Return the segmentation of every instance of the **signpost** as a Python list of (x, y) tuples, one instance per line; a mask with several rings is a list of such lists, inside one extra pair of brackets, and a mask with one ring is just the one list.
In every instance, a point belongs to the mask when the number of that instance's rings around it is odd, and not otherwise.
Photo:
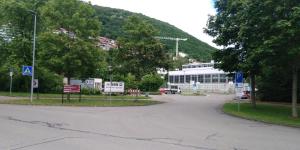
[(237, 71), (239, 72), (236, 72), (235, 77), (235, 82), (236, 88), (235, 86), (236, 92), (236, 97), (238, 97), (238, 113), (240, 110), (240, 101), (243, 94), (243, 73), (241, 71)]
[(235, 77), (236, 88), (237, 87), (242, 87), (243, 85), (243, 73), (241, 72), (236, 72)]
[(25, 76), (32, 76), (32, 66), (22, 66), (22, 75)]
[(39, 84), (38, 79), (34, 79), (33, 84), (33, 88), (38, 88)]
[(64, 101), (64, 94), (66, 93), (67, 94), (76, 93), (80, 93), (79, 98), (79, 103), (81, 100), (81, 86), (79, 85), (64, 85), (62, 95), (62, 105)]
[(10, 80), (10, 97), (12, 94), (12, 78), (13, 80), (12, 76), (13, 78), (13, 72), (11, 68), (10, 70), (10, 74), (9, 72)]
[(115, 93), (124, 93), (124, 82), (105, 82), (104, 91), (106, 93), (112, 92)]
[(104, 85), (104, 91), (105, 93), (109, 93), (110, 98), (109, 100), (111, 105), (111, 94), (114, 93), (124, 93), (124, 82), (112, 82), (112, 78), (110, 76), (110, 82), (105, 82)]

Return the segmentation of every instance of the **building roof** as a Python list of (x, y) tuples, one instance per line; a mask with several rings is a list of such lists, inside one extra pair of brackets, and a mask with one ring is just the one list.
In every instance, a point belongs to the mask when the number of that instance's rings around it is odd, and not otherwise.
[(171, 71), (170, 70), (169, 75), (189, 75), (204, 74), (227, 74), (227, 73), (221, 70), (213, 68), (214, 67), (205, 67), (201, 68), (193, 68), (187, 69), (176, 71)]

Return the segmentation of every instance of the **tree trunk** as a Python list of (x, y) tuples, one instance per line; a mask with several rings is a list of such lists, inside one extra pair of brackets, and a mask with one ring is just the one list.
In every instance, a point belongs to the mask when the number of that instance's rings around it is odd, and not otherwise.
[(251, 101), (253, 108), (256, 108), (256, 103), (255, 88), (256, 84), (255, 79), (255, 74), (251, 73), (250, 72), (250, 76), (251, 88)]
[(293, 69), (292, 77), (293, 75), (292, 82), (292, 117), (296, 118), (298, 117), (297, 104), (297, 95), (298, 79), (298, 69), (299, 68), (295, 67)]

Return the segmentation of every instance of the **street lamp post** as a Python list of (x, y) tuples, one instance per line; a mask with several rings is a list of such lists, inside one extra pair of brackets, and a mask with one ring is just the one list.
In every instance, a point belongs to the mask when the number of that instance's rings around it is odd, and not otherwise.
[(109, 68), (110, 78), (110, 100), (109, 98), (110, 102), (110, 106), (111, 105), (111, 101), (112, 89), (111, 91), (112, 83), (112, 66), (110, 64)]
[(12, 82), (13, 78), (13, 70), (14, 69), (10, 68), (9, 77), (10, 75), (10, 97), (12, 94), (12, 84), (13, 80)]
[(31, 12), (34, 16), (34, 25), (33, 40), (33, 46), (32, 61), (32, 71), (31, 86), (31, 93), (30, 98), (31, 104), (33, 101), (33, 87), (35, 68), (35, 55), (36, 39), (36, 12), (31, 10), (28, 11)]

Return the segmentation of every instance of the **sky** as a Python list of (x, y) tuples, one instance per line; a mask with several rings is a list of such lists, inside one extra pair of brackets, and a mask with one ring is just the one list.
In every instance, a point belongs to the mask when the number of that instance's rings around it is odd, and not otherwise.
[(208, 36), (207, 34), (203, 33), (203, 28), (206, 27), (206, 23), (209, 15), (214, 15), (215, 11), (213, 7), (213, 0), (89, 0), (92, 4), (102, 6), (127, 10), (132, 12), (141, 13), (145, 15), (162, 21), (167, 22), (203, 41), (207, 43), (212, 46), (216, 47), (214, 43), (212, 43), (212, 37)]

